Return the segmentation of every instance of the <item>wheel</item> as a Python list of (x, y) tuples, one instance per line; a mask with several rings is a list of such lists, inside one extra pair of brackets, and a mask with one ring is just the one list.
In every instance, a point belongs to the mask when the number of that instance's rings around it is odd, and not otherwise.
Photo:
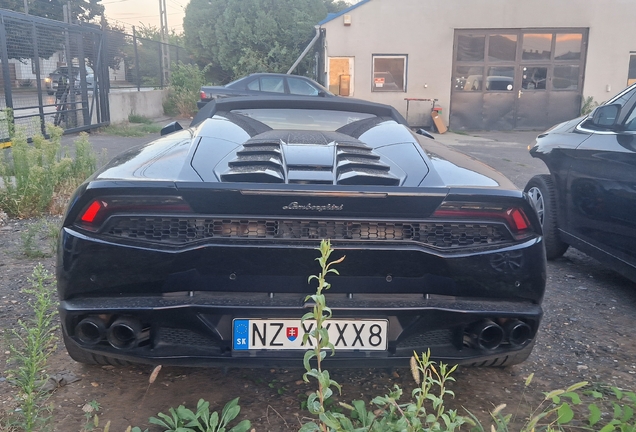
[(77, 362), (92, 365), (102, 365), (125, 366), (132, 365), (132, 363), (106, 356), (94, 354), (84, 350), (77, 345), (71, 338), (64, 333), (63, 338), (64, 344), (71, 358)]
[(557, 210), (556, 191), (552, 179), (550, 175), (537, 175), (530, 179), (524, 190), (529, 196), (535, 208), (543, 229), (543, 235), (547, 259), (555, 259), (563, 255), (569, 246), (560, 239), (558, 231), (557, 220)]

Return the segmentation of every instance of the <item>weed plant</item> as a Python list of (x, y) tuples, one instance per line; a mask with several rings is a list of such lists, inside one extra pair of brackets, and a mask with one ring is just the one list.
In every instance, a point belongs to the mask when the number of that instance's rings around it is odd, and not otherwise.
[(46, 406), (47, 394), (41, 390), (46, 380), (45, 371), (48, 359), (56, 349), (56, 339), (55, 332), (57, 328), (53, 278), (40, 263), (35, 267), (29, 281), (32, 288), (24, 289), (23, 293), (29, 297), (28, 304), (33, 313), (32, 317), (25, 321), (19, 320), (17, 329), (11, 330), (15, 341), (10, 344), (11, 360), (14, 364), (14, 369), (9, 370), (9, 378), (19, 388), (18, 401), (19, 410), (18, 415), (14, 420), (15, 425), (26, 432), (50, 430), (51, 407)]
[(61, 147), (62, 128), (49, 126), (50, 138), (46, 139), (40, 135), (33, 136), (33, 145), (28, 144), (24, 130), (17, 129), (13, 141), (11, 158), (6, 158), (0, 153), (0, 174), (2, 181), (0, 188), (0, 207), (11, 217), (23, 218), (40, 216), (46, 212), (57, 214), (61, 213), (72, 192), (90, 175), (96, 170), (97, 159), (88, 140), (87, 134), (81, 134), (75, 142), (74, 157), (69, 156)]
[[(404, 431), (408, 432), (431, 431), (456, 431), (467, 421), (454, 410), (446, 410), (443, 398), (455, 395), (446, 388), (446, 383), (455, 380), (450, 376), (456, 367), (449, 368), (441, 363), (437, 368), (434, 362), (430, 361), (430, 351), (419, 356), (415, 353), (411, 360), (411, 371), (417, 386), (411, 393), (412, 399), (405, 403), (399, 402), (404, 392), (397, 385), (386, 395), (373, 398), (371, 403), (375, 408), (369, 409), (363, 400), (355, 400), (351, 404), (343, 403), (338, 404), (347, 411), (339, 412), (339, 407), (329, 408), (328, 402), (333, 394), (332, 387), (341, 390), (340, 385), (331, 378), (327, 370), (323, 369), (322, 362), (327, 356), (328, 351), (334, 352), (325, 324), (332, 316), (332, 311), (327, 305), (323, 291), (332, 287), (326, 280), (326, 275), (339, 273), (333, 266), (345, 260), (344, 256), (334, 261), (328, 261), (333, 251), (329, 240), (322, 240), (319, 249), (320, 257), (316, 258), (321, 268), (320, 274), (309, 276), (309, 282), (315, 280), (318, 284), (315, 294), (307, 297), (305, 301), (312, 300), (314, 304), (313, 310), (302, 317), (302, 321), (315, 320), (316, 328), (304, 336), (302, 341), (306, 344), (310, 336), (314, 341), (314, 348), (305, 354), (304, 365), (306, 372), (303, 377), (307, 383), (310, 377), (316, 379), (318, 386), (317, 391), (310, 394), (307, 400), (307, 407), (310, 413), (318, 416), (318, 420), (302, 425), (301, 432), (323, 432), (334, 431), (367, 432)], [(315, 358), (316, 368), (310, 363)]]
[(583, 115), (588, 115), (600, 104), (591, 96), (587, 97), (584, 97), (582, 101), (581, 111), (580, 114)]
[(142, 115), (131, 113), (128, 117), (128, 119), (129, 123), (142, 124), (153, 124), (152, 120)]
[[(22, 252), (25, 257), (33, 259), (50, 257), (55, 253), (57, 246), (57, 240), (59, 236), (60, 227), (58, 222), (42, 219), (28, 225), (26, 229), (21, 233), (22, 247)], [(42, 239), (46, 244), (45, 250), (40, 246)]]
[(247, 432), (251, 426), (250, 420), (243, 420), (230, 429), (227, 429), (228, 425), (237, 417), (240, 412), (240, 407), (238, 403), (239, 398), (235, 398), (224, 406), (220, 416), (218, 412), (210, 412), (209, 407), (210, 403), (202, 399), (198, 400), (196, 413), (182, 405), (176, 409), (172, 408), (169, 409), (169, 415), (162, 413), (157, 414), (159, 418), (151, 417), (149, 423), (161, 426), (165, 428), (165, 432), (226, 432)]
[(101, 129), (102, 133), (110, 135), (120, 136), (125, 137), (143, 137), (151, 133), (159, 133), (162, 127), (159, 125), (143, 123), (139, 124), (121, 123), (123, 124), (110, 125), (106, 127)]

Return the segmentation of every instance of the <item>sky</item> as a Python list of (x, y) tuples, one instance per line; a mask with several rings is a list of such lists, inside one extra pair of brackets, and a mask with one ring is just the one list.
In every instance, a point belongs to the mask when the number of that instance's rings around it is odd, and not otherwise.
[[(147, 26), (154, 26), (159, 28), (160, 24), (159, 13), (159, 0), (102, 0), (101, 4), (105, 5), (105, 11), (106, 17), (110, 20), (116, 20), (124, 24), (129, 31), (131, 26), (138, 26), (142, 23)], [(183, 19), (185, 12), (184, 8), (189, 2), (189, 0), (166, 0), (168, 28), (175, 30), (177, 33), (181, 33), (183, 29)], [(358, 0), (345, 0), (349, 3), (356, 3)]]
[[(100, 3), (105, 6), (105, 14), (109, 21), (115, 20), (125, 24), (128, 30), (133, 25), (138, 26), (142, 23), (147, 26), (154, 26), (158, 28), (160, 23), (159, 14), (159, 0), (104, 0)], [(183, 26), (184, 9), (190, 0), (166, 0), (168, 28), (175, 30), (178, 33), (182, 32)]]

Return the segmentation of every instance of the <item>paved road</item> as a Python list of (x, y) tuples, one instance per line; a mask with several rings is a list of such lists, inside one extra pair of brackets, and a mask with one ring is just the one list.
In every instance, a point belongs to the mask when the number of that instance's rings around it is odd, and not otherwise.
[(435, 135), (436, 140), (472, 156), (498, 170), (511, 180), (516, 186), (522, 189), (530, 178), (535, 175), (549, 172), (547, 168), (543, 162), (530, 156), (528, 149), (533, 143), (540, 131), (504, 132), (494, 131), (489, 132), (474, 132), (467, 134), (448, 133), (441, 135)]

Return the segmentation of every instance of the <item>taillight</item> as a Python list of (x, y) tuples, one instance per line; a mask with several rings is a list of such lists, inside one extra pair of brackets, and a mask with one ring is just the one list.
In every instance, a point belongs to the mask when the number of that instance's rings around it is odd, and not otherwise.
[(207, 94), (204, 91), (200, 91), (200, 99), (203, 100), (208, 98)]
[(453, 202), (443, 202), (433, 214), (432, 218), (443, 218), (457, 220), (467, 219), (475, 221), (488, 221), (488, 220), (506, 223), (513, 235), (517, 238), (522, 238), (532, 233), (530, 222), (523, 209), (519, 207), (513, 207), (499, 204), (483, 203)]
[(188, 204), (180, 197), (138, 196), (140, 197), (106, 197), (95, 199), (86, 206), (76, 220), (75, 224), (85, 229), (93, 231), (97, 231), (101, 226), (110, 216), (123, 214), (138, 215), (136, 214), (153, 216), (158, 215), (190, 213), (193, 211)]
[(95, 200), (90, 204), (81, 217), (81, 221), (87, 223), (93, 223), (99, 211), (99, 210), (103, 208), (103, 204), (99, 200)]

